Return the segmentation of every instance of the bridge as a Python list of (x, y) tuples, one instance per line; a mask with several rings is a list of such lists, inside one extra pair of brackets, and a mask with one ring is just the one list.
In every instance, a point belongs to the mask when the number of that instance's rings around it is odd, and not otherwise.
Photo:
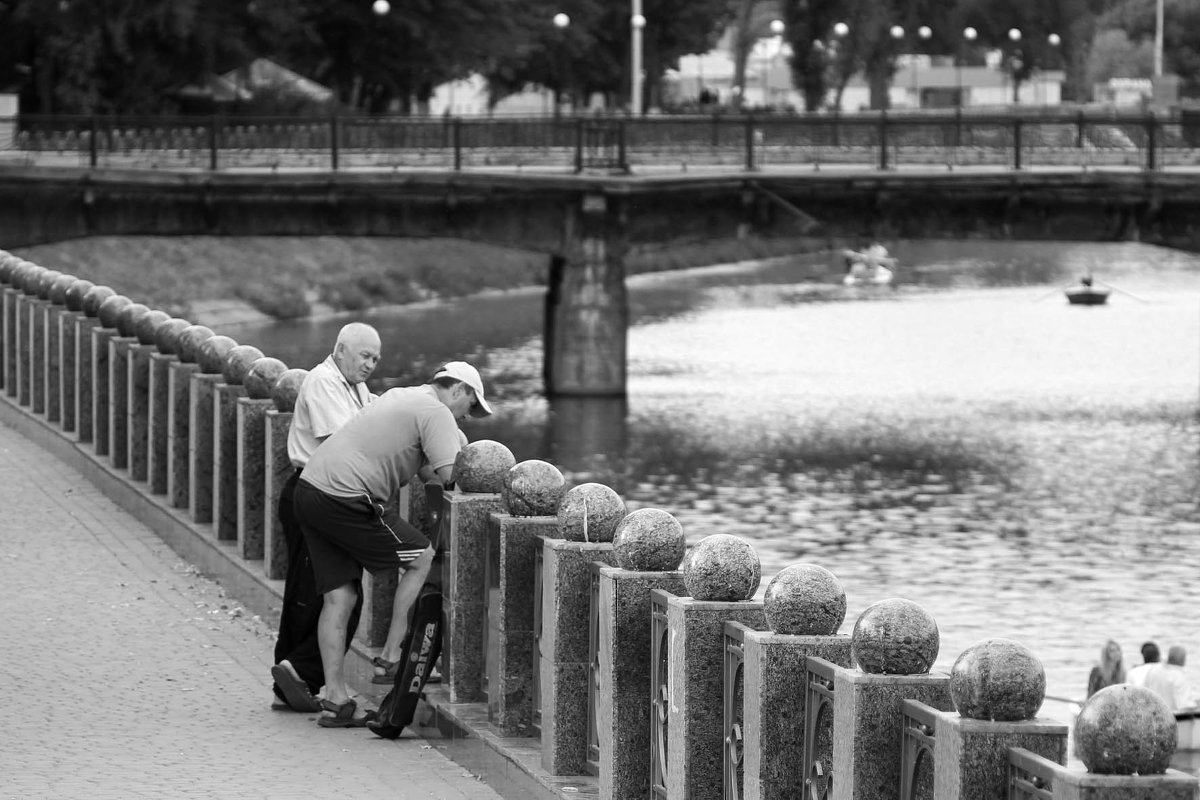
[[(840, 147), (844, 157), (879, 150), (886, 168), (873, 159), (831, 162), (808, 156), (762, 164), (752, 128), (747, 140), (751, 161), (689, 167), (668, 162), (692, 151), (669, 148), (630, 167), (631, 154), (618, 140), (617, 161), (609, 163), (600, 144), (555, 166), (534, 170), (517, 165), (464, 166), (461, 154), (443, 169), (345, 165), (354, 148), (335, 150), (343, 161), (304, 167), (299, 151), (234, 146), (217, 135), (211, 163), (199, 168), (145, 160), (155, 154), (190, 153), (161, 142), (99, 151), (96, 136), (73, 139), (74, 154), (44, 149), (28, 149), (17, 163), (0, 162), (0, 245), (9, 248), (95, 235), (307, 235), (441, 237), (478, 241), (545, 253), (550, 262), (545, 325), (545, 382), (548, 395), (617, 396), (625, 392), (627, 311), (625, 261), (631, 253), (665, 252), (679, 244), (751, 239), (768, 242), (779, 252), (810, 252), (859, 244), (863, 239), (944, 238), (1051, 240), (1138, 240), (1190, 250), (1200, 249), (1194, 220), (1200, 199), (1194, 153), (1175, 135), (1173, 149), (1157, 141), (1165, 135), (1152, 116), (1137, 129), (1148, 131), (1136, 158), (1086, 155), (1093, 133), (1060, 150), (1033, 148), (1016, 119), (1016, 144), (975, 151), (1000, 157), (942, 160), (947, 148), (930, 148), (926, 139), (904, 149), (894, 139)], [(276, 160), (270, 167), (260, 160), (270, 151)], [(240, 166), (225, 164), (237, 154)], [(958, 154), (961, 137), (949, 149)]]

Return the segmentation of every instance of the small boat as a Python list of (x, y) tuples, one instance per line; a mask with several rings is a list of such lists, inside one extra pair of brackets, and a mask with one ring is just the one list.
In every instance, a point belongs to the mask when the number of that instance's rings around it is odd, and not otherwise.
[(888, 255), (887, 249), (878, 244), (873, 244), (864, 251), (843, 250), (842, 253), (846, 267), (846, 273), (843, 278), (843, 285), (848, 286), (886, 286), (892, 282), (897, 259)]
[(1106, 303), (1111, 293), (1111, 289), (1094, 286), (1092, 276), (1086, 275), (1080, 279), (1079, 285), (1068, 287), (1064, 290), (1069, 304), (1074, 305), (1083, 305), (1087, 306), (1102, 305)]

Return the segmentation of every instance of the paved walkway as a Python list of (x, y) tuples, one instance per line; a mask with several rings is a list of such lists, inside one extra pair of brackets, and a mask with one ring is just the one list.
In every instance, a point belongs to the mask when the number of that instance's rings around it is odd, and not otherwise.
[(114, 505), (75, 470), (6, 425), (0, 424), (0, 608), (0, 676), (7, 693), (0, 729), (1, 798), (218, 798), (440, 798), (499, 798), (496, 793), (438, 752), (438, 742), (419, 739), (407, 732), (399, 741), (384, 741), (364, 729), (328, 730), (317, 727), (314, 715), (271, 710), (270, 672), (274, 631), (182, 561), (153, 532)]

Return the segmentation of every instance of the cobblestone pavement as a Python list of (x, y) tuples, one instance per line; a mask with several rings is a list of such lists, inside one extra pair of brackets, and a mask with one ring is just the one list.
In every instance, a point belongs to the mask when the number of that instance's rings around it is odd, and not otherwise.
[(425, 741), (407, 732), (399, 741), (384, 741), (364, 729), (328, 730), (317, 727), (314, 715), (272, 710), (269, 673), (275, 632), (176, 556), (152, 531), (118, 508), (74, 470), (9, 427), (0, 424), (0, 594), (4, 615), (0, 628), (0, 677), (9, 692), (0, 726), (0, 798), (255, 798), (497, 798), (498, 794), (440, 753), (437, 740)]

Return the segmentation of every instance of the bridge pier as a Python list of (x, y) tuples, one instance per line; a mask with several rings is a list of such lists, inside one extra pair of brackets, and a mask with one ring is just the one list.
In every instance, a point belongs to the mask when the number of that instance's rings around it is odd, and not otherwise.
[(544, 382), (549, 396), (620, 396), (626, 393), (626, 350), (628, 307), (625, 283), (625, 260), (630, 240), (626, 200), (599, 193), (590, 193), (582, 196), (578, 206), (567, 208), (565, 224), (564, 254), (552, 256), (545, 310), (544, 343)]

